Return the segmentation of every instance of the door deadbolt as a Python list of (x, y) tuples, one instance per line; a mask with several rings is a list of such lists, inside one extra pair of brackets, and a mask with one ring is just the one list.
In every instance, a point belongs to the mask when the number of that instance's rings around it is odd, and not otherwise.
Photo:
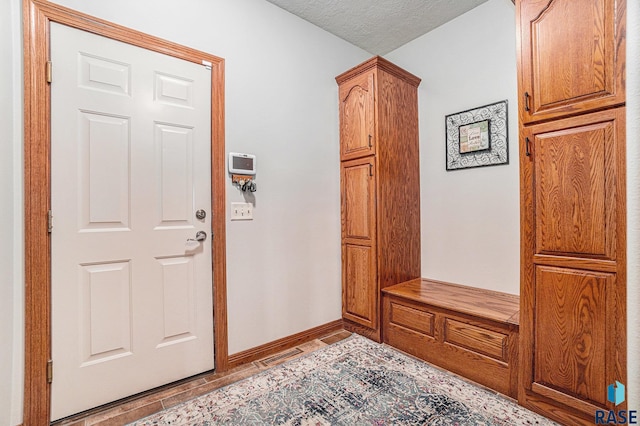
[(202, 220), (206, 218), (206, 211), (202, 209), (200, 209), (196, 211), (195, 215), (197, 219)]

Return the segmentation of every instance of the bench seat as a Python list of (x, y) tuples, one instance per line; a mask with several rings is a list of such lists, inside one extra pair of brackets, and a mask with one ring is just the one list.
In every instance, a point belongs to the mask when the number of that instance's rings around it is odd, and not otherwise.
[(383, 341), (387, 344), (513, 398), (517, 398), (519, 296), (422, 278), (405, 282), (383, 289)]

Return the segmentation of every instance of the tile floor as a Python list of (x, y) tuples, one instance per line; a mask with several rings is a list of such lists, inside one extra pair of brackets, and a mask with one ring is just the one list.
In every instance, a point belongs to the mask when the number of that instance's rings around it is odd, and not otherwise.
[(151, 391), (147, 392), (52, 423), (56, 426), (120, 426), (145, 417), (188, 400), (235, 382), (282, 363), (312, 352), (321, 348), (349, 337), (351, 333), (343, 330), (331, 334), (323, 338), (314, 340), (263, 359), (244, 365), (223, 373), (206, 373)]

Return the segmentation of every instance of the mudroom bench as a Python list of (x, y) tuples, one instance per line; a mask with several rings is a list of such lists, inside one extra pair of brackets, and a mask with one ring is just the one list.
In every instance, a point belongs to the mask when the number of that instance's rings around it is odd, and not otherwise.
[(519, 296), (488, 290), (419, 278), (383, 289), (383, 340), (387, 344), (513, 398), (517, 398)]

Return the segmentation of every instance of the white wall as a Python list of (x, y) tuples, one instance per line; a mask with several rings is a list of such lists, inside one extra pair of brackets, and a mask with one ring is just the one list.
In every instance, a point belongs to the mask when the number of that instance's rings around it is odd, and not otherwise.
[[(335, 76), (372, 56), (263, 0), (187, 0), (179, 2), (168, 0), (89, 2), (78, 0), (59, 0), (61, 4), (98, 17), (223, 57), (226, 61), (226, 150), (252, 153), (258, 156), (258, 171), (253, 222), (227, 222), (229, 350), (234, 353), (339, 319), (341, 310), (338, 101)], [(0, 278), (0, 384), (0, 424), (18, 424), (21, 420), (23, 366), (22, 235), (22, 196), (21, 79), (20, 0), (0, 0), (0, 101), (2, 153), (0, 157), (0, 203)], [(228, 203), (243, 200), (243, 195), (232, 186), (229, 178), (227, 188)]]
[(2, 144), (0, 155), (0, 342), (4, 342), (0, 346), (0, 425), (20, 424), (22, 420), (23, 367), (23, 290), (22, 171), (22, 100), (21, 96), (22, 78), (20, 55), (22, 50), (21, 39), (21, 9), (19, 0), (0, 0), (0, 118), (0, 140)]
[(629, 409), (640, 410), (640, 363), (637, 358), (640, 351), (640, 311), (637, 307), (640, 303), (640, 3), (631, 0), (627, 5), (627, 56), (627, 132), (626, 136), (627, 150), (627, 240), (628, 247), (627, 256), (627, 296), (628, 314), (627, 318), (628, 330), (628, 371), (627, 396)]
[[(0, 157), (0, 237), (3, 241), (0, 245), (0, 342), (13, 342), (13, 314), (14, 310), (13, 301), (13, 278), (14, 262), (12, 242), (14, 240), (13, 233), (13, 164), (12, 160), (13, 144), (8, 143), (2, 149)], [(11, 39), (12, 35), (11, 14), (11, 5), (9, 0), (0, 0), (0, 64), (13, 64)], [(0, 66), (0, 117), (12, 117), (13, 113), (11, 100), (13, 96), (11, 66)], [(11, 383), (13, 345), (0, 345), (0, 383)], [(0, 424), (9, 424), (11, 393), (12, 386), (0, 386)], [(13, 120), (3, 120), (0, 129), (0, 140), (7, 141), (12, 141)]]
[[(514, 5), (508, 0), (490, 0), (467, 13), (388, 54), (387, 58), (423, 79), (419, 91), (421, 195), (422, 275), (429, 278), (519, 294), (519, 186), (515, 14)], [(508, 99), (509, 133), (509, 165), (503, 165), (446, 172), (445, 165), (445, 116), (454, 113), (499, 101)]]

